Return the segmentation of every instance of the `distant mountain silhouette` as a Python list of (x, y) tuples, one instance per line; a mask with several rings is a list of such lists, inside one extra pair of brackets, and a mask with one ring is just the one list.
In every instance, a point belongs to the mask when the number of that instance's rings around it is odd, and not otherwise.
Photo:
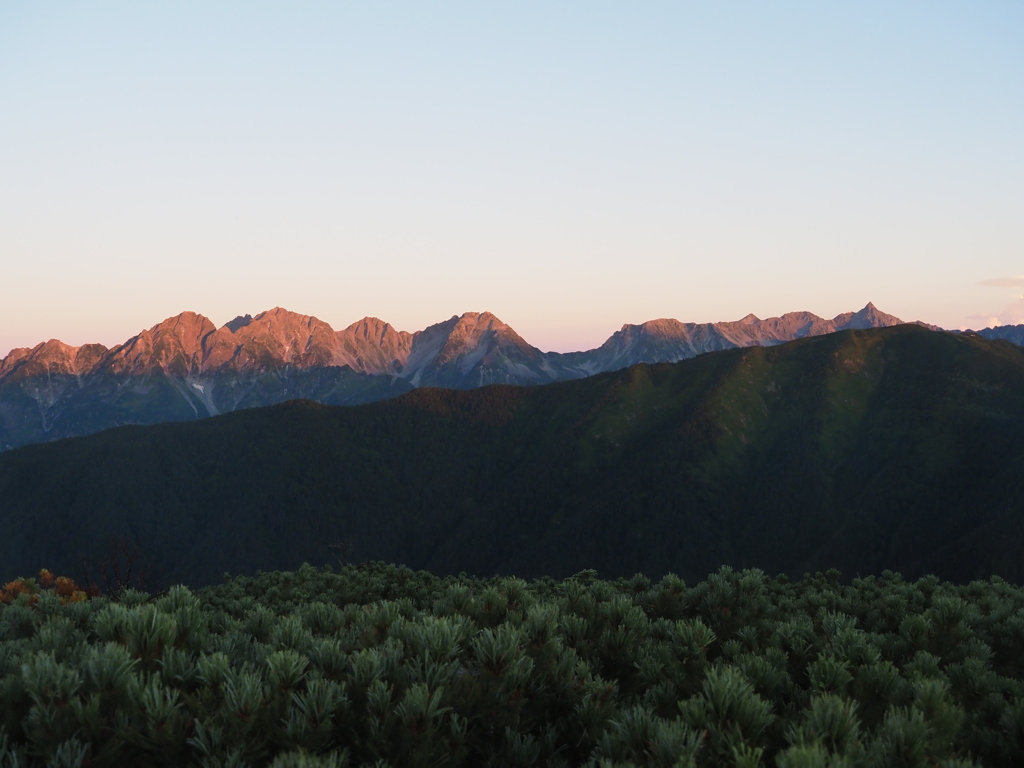
[[(300, 401), (185, 423), (127, 428), (0, 453), (0, 579), (49, 568), (74, 574), (82, 558), (104, 553), (111, 540), (134, 537), (166, 580), (200, 584), (219, 580), (223, 572), (282, 569), (332, 560), (330, 544), (343, 541), (353, 560), (382, 559), (442, 573), (565, 575), (593, 567), (606, 577), (675, 572), (692, 581), (726, 564), (794, 575), (836, 567), (849, 576), (892, 569), (912, 578), (929, 572), (958, 582), (997, 574), (1017, 582), (1024, 579), (1024, 349), (1004, 341), (902, 325), (884, 329), (850, 330), (772, 347), (724, 350), (674, 364), (645, 365), (540, 387), (493, 386), (465, 391), (424, 387), (387, 401), (340, 409)], [(163, 363), (188, 369), (194, 348), (161, 343), (155, 333), (147, 343)], [(275, 355), (313, 355), (277, 325)], [(200, 339), (204, 325), (193, 317), (181, 338)], [(448, 348), (456, 361), (465, 357), (457, 336)], [(466, 321), (466, 335), (479, 332), (481, 319)], [(416, 371), (449, 370), (445, 360)]]
[(998, 326), (977, 331), (978, 334), (989, 339), (1001, 339), (1009, 341), (1018, 345), (1024, 346), (1024, 324), (1016, 325)]
[(844, 313), (830, 320), (805, 312), (788, 313), (778, 317), (762, 320), (751, 314), (738, 321), (697, 324), (668, 319), (653, 320), (640, 325), (625, 325), (596, 350), (562, 355), (576, 368), (594, 373), (618, 369), (640, 363), (675, 362), (708, 352), (749, 346), (771, 346), (805, 337), (822, 335), (842, 330), (895, 326), (905, 322), (894, 316), (881, 312), (870, 303), (860, 311)]
[(893, 326), (903, 321), (870, 305), (828, 320), (803, 311), (761, 321), (752, 315), (735, 322), (695, 324), (666, 319), (625, 326), (597, 349), (565, 354), (541, 352), (491, 313), (468, 312), (414, 333), (399, 331), (379, 319), (367, 317), (338, 332), (320, 319), (280, 309), (237, 317), (218, 329), (209, 319), (190, 311), (168, 319), (111, 349), (95, 344), (75, 348), (53, 339), (30, 349), (16, 349), (0, 362), (0, 450), (59, 438), (89, 434), (112, 426), (195, 419), (301, 397), (332, 405), (355, 404), (394, 397), (421, 385), (465, 389), (498, 383), (532, 385), (579, 378), (644, 362), (674, 362), (707, 352), (738, 347), (767, 346), (841, 330)]

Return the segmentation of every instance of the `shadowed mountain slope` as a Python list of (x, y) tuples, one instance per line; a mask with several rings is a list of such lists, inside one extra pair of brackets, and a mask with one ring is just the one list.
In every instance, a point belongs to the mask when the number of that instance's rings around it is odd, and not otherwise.
[(1024, 351), (1010, 343), (904, 325), (887, 329), (847, 331), (772, 347), (728, 350), (673, 364), (647, 365), (542, 387), (493, 386), (467, 391), (421, 388), (392, 400), (345, 409), (298, 401), (189, 423), (119, 428), (92, 436), (21, 448), (0, 456), (0, 560), (8, 577), (45, 567), (74, 572), (83, 556), (95, 556), (117, 537), (135, 537), (167, 581), (214, 582), (222, 574), (327, 562), (331, 542), (347, 542), (354, 560), (383, 559), (433, 571), (563, 576), (590, 567), (607, 576), (674, 571), (695, 580), (725, 564), (791, 574), (836, 567), (851, 576), (895, 569), (910, 577), (931, 572), (956, 581), (996, 574), (1018, 581), (1024, 574), (1018, 554), (1024, 538)]
[(73, 348), (53, 339), (32, 349), (16, 349), (0, 362), (0, 451), (27, 444), (92, 433), (113, 426), (194, 419), (303, 397), (327, 404), (356, 404), (394, 397), (421, 385), (465, 389), (492, 384), (544, 384), (627, 367), (640, 362), (673, 362), (709, 351), (755, 345), (764, 346), (850, 328), (885, 327), (902, 322), (869, 304), (861, 311), (826, 320), (802, 311), (762, 321), (751, 315), (733, 323), (695, 324), (663, 319), (624, 327), (596, 350), (566, 354), (539, 351), (491, 313), (469, 312), (414, 333), (398, 331), (380, 319), (368, 317), (338, 332), (319, 319), (278, 308), (254, 316), (239, 316), (218, 329), (209, 319), (190, 311), (170, 318), (110, 350), (100, 344)]
[(625, 325), (600, 347), (588, 352), (570, 353), (561, 356), (565, 363), (572, 368), (593, 373), (614, 370), (640, 363), (676, 362), (708, 352), (741, 347), (771, 346), (805, 337), (822, 335), (842, 330), (895, 326), (905, 322), (894, 316), (881, 312), (871, 302), (858, 312), (843, 313), (829, 321), (807, 312), (796, 312), (762, 320), (751, 314), (738, 321), (700, 324), (684, 323), (671, 319), (653, 320), (640, 325)]
[(987, 339), (1001, 339), (1006, 340), (1024, 347), (1024, 324), (1019, 325), (1010, 325), (987, 328), (976, 332)]

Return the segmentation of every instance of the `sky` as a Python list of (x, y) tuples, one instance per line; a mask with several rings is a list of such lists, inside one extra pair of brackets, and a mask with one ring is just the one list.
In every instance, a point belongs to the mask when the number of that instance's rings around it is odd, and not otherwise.
[(182, 310), (198, 311), (218, 323), (278, 306), (319, 317), (339, 329), (369, 314), (410, 332), (467, 311), (492, 311), (540, 349), (566, 351), (595, 347), (622, 325), (663, 317), (702, 323), (804, 310), (828, 317), (873, 303), (885, 312), (954, 329), (1024, 321), (1024, 3), (921, 2), (317, 3), (0, 3), (0, 354), (49, 339), (116, 344)]

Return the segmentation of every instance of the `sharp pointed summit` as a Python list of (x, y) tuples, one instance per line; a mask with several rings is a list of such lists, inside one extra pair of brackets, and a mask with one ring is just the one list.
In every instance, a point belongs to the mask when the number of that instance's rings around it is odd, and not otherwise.
[(898, 317), (884, 313), (877, 309), (873, 303), (869, 302), (866, 306), (857, 312), (841, 314), (832, 320), (837, 330), (856, 329), (862, 329), (874, 327), (886, 327), (903, 323)]

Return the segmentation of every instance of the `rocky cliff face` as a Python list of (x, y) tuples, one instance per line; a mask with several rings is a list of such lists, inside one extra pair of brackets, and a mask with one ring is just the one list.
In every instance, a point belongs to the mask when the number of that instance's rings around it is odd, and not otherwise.
[(354, 370), (366, 373), (398, 376), (404, 369), (412, 348), (414, 336), (408, 332), (398, 331), (389, 324), (377, 318), (367, 317), (351, 325), (337, 334), (340, 350), (340, 358)]
[(94, 432), (114, 426), (192, 419), (299, 398), (338, 404), (354, 404), (387, 398), (409, 391), (413, 386), (392, 376), (366, 372), (345, 351), (340, 334), (317, 319), (276, 308), (252, 318), (237, 318), (219, 329), (207, 318), (188, 311), (144, 331), (113, 349), (94, 344), (76, 348), (52, 340), (33, 349), (15, 349), (0, 364), (0, 449)]
[(317, 318), (277, 308), (253, 316), (240, 316), (219, 328), (203, 316), (189, 311), (164, 321), (112, 349), (93, 344), (75, 348), (52, 339), (32, 349), (16, 349), (0, 362), (0, 449), (92, 432), (118, 425), (192, 419), (304, 397), (329, 404), (354, 404), (392, 397), (423, 385), (463, 389), (498, 383), (532, 385), (586, 376), (642, 363), (674, 362), (711, 351), (746, 346), (765, 346), (846, 329), (890, 326), (903, 322), (868, 305), (864, 309), (827, 320), (802, 311), (764, 320), (751, 316), (732, 322), (698, 324), (662, 319), (623, 327), (598, 349), (565, 354), (541, 352), (491, 313), (465, 313), (411, 334), (375, 318), (365, 318), (338, 332)]
[(559, 356), (545, 353), (530, 345), (511, 328), (492, 314), (471, 312), (434, 325), (413, 335), (411, 348), (400, 375), (414, 386), (433, 386), (464, 389), (499, 383), (522, 384), (541, 384), (567, 377), (561, 371), (553, 369), (550, 361)]

